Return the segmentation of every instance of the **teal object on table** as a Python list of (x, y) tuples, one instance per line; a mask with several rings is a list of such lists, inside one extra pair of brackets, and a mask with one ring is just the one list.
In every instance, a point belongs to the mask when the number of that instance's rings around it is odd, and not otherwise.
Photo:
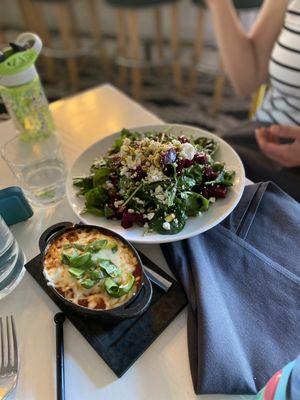
[(0, 190), (0, 214), (8, 226), (12, 225), (19, 222), (29, 219), (33, 214), (33, 210), (24, 195), (20, 187), (14, 186)]

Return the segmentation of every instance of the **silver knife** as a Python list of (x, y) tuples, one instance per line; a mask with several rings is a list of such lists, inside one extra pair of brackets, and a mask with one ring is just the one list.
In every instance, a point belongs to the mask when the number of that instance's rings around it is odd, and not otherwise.
[(143, 267), (146, 273), (150, 280), (162, 289), (163, 291), (168, 292), (172, 285), (172, 282), (171, 282), (156, 272), (149, 268), (143, 264)]

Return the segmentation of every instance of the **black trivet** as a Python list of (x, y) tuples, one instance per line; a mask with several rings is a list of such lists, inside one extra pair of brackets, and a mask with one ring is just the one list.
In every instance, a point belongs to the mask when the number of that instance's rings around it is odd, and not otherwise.
[(118, 377), (121, 377), (129, 368), (145, 351), (173, 320), (185, 306), (187, 303), (185, 295), (178, 283), (145, 256), (140, 254), (144, 264), (169, 280), (173, 283), (167, 294), (153, 284), (153, 295), (150, 307), (143, 315), (137, 318), (125, 320), (115, 325), (108, 326), (102, 324), (95, 319), (85, 318), (74, 312), (57, 297), (53, 293), (47, 285), (42, 273), (42, 268), (41, 255), (37, 256), (25, 265), (27, 270), (48, 295), (65, 314), (72, 323), (86, 339)]

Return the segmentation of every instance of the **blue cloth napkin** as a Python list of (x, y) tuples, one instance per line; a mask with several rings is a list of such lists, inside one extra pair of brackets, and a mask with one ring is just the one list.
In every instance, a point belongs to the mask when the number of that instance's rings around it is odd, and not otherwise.
[(272, 183), (262, 183), (246, 187), (242, 199), (231, 215), (221, 224), (205, 233), (183, 241), (162, 245), (162, 249), (169, 265), (183, 286), (189, 300), (188, 319), (188, 345), (191, 371), (195, 392), (199, 394), (217, 393), (232, 394), (255, 394), (263, 387), (274, 373), (300, 354), (300, 205)]

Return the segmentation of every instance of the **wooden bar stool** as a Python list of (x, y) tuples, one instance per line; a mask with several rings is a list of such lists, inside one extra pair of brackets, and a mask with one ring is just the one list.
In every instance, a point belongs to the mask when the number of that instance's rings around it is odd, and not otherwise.
[[(214, 92), (211, 111), (213, 116), (217, 115), (221, 104), (224, 86), (226, 82), (226, 77), (220, 55), (218, 55), (218, 65), (213, 69), (206, 66), (203, 59), (204, 41), (204, 22), (206, 7), (204, 0), (192, 0), (197, 7), (196, 13), (197, 17), (196, 34), (194, 41), (194, 46), (191, 70), (190, 71), (190, 89), (192, 90), (195, 88), (198, 74), (200, 72), (215, 76)], [(257, 8), (261, 6), (264, 0), (233, 0), (235, 6), (238, 11), (248, 10)]]
[[(76, 23), (71, 0), (18, 0), (24, 17), (29, 29), (38, 33), (42, 38), (44, 45), (43, 51), (45, 62), (47, 80), (52, 81), (56, 80), (57, 74), (54, 60), (57, 58), (65, 59), (66, 61), (70, 86), (73, 92), (77, 91), (79, 87), (79, 78), (78, 67), (75, 54), (78, 47), (76, 41)], [(51, 32), (45, 20), (45, 15), (50, 12), (53, 15), (55, 20), (62, 45), (62, 49), (58, 50), (54, 48)]]
[[(52, 82), (56, 80), (57, 74), (54, 59), (60, 59), (65, 60), (68, 72), (68, 75), (71, 91), (76, 92), (79, 88), (79, 75), (78, 58), (95, 52), (99, 53), (104, 70), (108, 76), (111, 72), (111, 68), (109, 68), (109, 59), (102, 45), (102, 36), (101, 27), (99, 19), (99, 0), (85, 0), (85, 3), (90, 21), (91, 36), (92, 40), (90, 45), (83, 45), (77, 28), (78, 24), (74, 10), (76, 4), (76, 0), (18, 0), (22, 13), (24, 19), (28, 30), (32, 30), (38, 33), (41, 37), (44, 43), (44, 47), (43, 51), (45, 63), (46, 79)], [(47, 24), (45, 18), (50, 12), (53, 18), (54, 16), (61, 46), (58, 47), (53, 44), (54, 42), (50, 29)]]
[(99, 54), (100, 60), (103, 65), (103, 68), (106, 76), (110, 78), (112, 74), (111, 61), (108, 56), (104, 46), (103, 45), (103, 38), (101, 26), (99, 16), (99, 10), (101, 6), (102, 1), (96, 0), (85, 0), (89, 17), (91, 24), (91, 35), (96, 45)]
[[(33, 31), (37, 33), (43, 40), (44, 46), (51, 47), (51, 39), (50, 34), (40, 15), (39, 14), (39, 10), (37, 10), (31, 0), (18, 0), (19, 8), (21, 12), (22, 17), (24, 26), (27, 31)], [(55, 63), (52, 58), (46, 57), (42, 54), (41, 57), (44, 66), (46, 78), (48, 82), (54, 82), (56, 79)]]
[[(182, 78), (179, 54), (180, 49), (179, 36), (179, 16), (177, 4), (179, 0), (106, 0), (107, 3), (115, 8), (117, 25), (117, 56), (115, 60), (119, 67), (119, 72), (118, 81), (121, 86), (126, 83), (127, 75), (127, 69), (131, 68), (132, 94), (135, 99), (140, 99), (141, 95), (142, 79), (141, 72), (142, 68), (159, 66), (168, 63), (172, 64), (174, 83), (177, 90), (181, 92), (182, 84)], [(141, 53), (142, 47), (142, 41), (138, 27), (138, 20), (139, 12), (145, 8), (152, 7), (155, 27), (155, 43), (157, 50), (158, 58), (158, 62), (153, 62), (153, 60), (147, 60), (143, 58)], [(165, 57), (164, 46), (164, 40), (162, 30), (162, 8), (165, 4), (171, 7), (171, 35), (170, 39), (171, 51), (171, 59), (167, 61)]]

